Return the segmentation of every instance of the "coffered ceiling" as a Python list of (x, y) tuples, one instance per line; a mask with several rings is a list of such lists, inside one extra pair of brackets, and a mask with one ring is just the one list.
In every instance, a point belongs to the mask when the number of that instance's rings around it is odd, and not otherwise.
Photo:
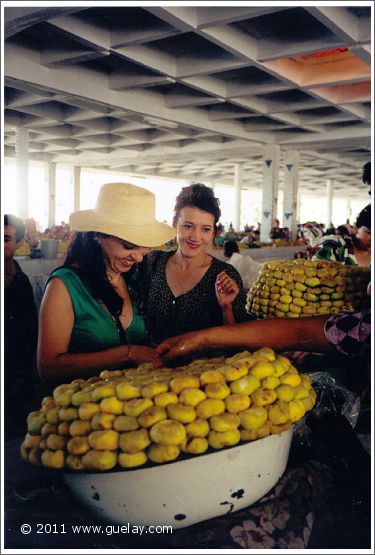
[(136, 174), (172, 177), (209, 183), (233, 184), (235, 163), (243, 163), (243, 186), (262, 187), (263, 156), (268, 145), (280, 145), (280, 188), (283, 184), (283, 164), (289, 151), (300, 152), (300, 186), (307, 192), (324, 192), (327, 178), (334, 179), (336, 195), (362, 195), (361, 168), (371, 155), (371, 3), (343, 2), (341, 6), (270, 6), (264, 5), (238, 6), (143, 6), (104, 5), (36, 8), (12, 7), (12, 2), (4, 2), (4, 154), (11, 157), (15, 156), (15, 128), (19, 126), (29, 129), (29, 159), (106, 169)]

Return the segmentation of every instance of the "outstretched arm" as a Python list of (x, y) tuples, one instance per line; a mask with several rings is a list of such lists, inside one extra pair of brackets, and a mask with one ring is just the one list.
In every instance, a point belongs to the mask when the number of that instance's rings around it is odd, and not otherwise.
[(226, 325), (202, 330), (167, 339), (157, 347), (157, 352), (165, 363), (179, 356), (184, 356), (202, 350), (222, 348), (245, 348), (253, 350), (266, 346), (278, 351), (295, 350), (313, 352), (335, 352), (325, 338), (324, 325), (329, 316), (324, 315), (290, 320), (282, 319), (271, 319), (259, 320), (232, 325)]

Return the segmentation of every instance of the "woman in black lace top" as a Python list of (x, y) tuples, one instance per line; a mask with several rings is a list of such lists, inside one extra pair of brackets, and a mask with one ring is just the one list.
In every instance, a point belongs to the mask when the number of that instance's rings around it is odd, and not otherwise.
[(208, 327), (245, 321), (251, 318), (246, 312), (245, 307), (246, 297), (240, 275), (232, 266), (213, 257), (209, 253), (217, 231), (216, 227), (221, 214), (218, 200), (214, 196), (213, 190), (200, 183), (183, 188), (176, 200), (174, 224), (177, 230), (178, 251), (172, 252), (154, 251), (147, 256), (145, 272), (146, 278), (146, 309), (148, 325), (152, 343), (156, 344), (171, 336)]

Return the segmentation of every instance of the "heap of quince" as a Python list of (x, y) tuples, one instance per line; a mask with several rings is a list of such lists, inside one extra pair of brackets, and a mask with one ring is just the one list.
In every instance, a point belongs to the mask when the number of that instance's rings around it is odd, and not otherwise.
[(367, 286), (371, 278), (369, 269), (356, 266), (346, 266), (334, 261), (316, 261), (301, 259), (282, 261), (273, 261), (264, 264), (259, 273), (258, 279), (253, 283), (248, 293), (246, 307), (249, 312), (267, 318), (272, 317), (297, 318), (306, 316), (332, 314), (338, 313), (345, 309), (351, 311), (369, 306), (369, 299), (367, 295)]
[(87, 379), (78, 379), (55, 388), (52, 396), (43, 398), (40, 410), (31, 412), (28, 417), (28, 431), (21, 446), (21, 457), (33, 464), (54, 468), (109, 470), (116, 466), (130, 468), (143, 465), (148, 461), (159, 463), (175, 460), (183, 453), (199, 455), (210, 449), (219, 449), (281, 433), (303, 417), (314, 405), (317, 396), (307, 376), (299, 373), (286, 356), (275, 354), (272, 349), (266, 347), (252, 353), (245, 351), (228, 358), (199, 359), (178, 368), (156, 368), (151, 362), (130, 370), (104, 371), (99, 376)]

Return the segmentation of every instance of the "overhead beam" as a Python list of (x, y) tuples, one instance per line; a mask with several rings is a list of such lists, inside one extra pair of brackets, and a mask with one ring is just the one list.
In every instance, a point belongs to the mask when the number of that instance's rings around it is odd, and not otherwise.
[(42, 8), (14, 7), (6, 6), (4, 9), (4, 20), (5, 40), (27, 28), (62, 14), (69, 14), (84, 10), (83, 7), (68, 8), (54, 7)]
[[(57, 93), (72, 95), (79, 98), (88, 105), (92, 102), (102, 109), (104, 113), (123, 108), (134, 113), (173, 121), (186, 126), (222, 133), (224, 130), (221, 123), (210, 121), (207, 114), (198, 109), (191, 108), (181, 109), (177, 111), (165, 106), (163, 96), (145, 90), (129, 91), (113, 91), (108, 89), (108, 82), (106, 76), (86, 70), (85, 68), (73, 66), (56, 68), (46, 68), (40, 65), (38, 53), (27, 51), (27, 57), (24, 48), (15, 45), (5, 44), (5, 57), (6, 62), (5, 75), (9, 78), (28, 82), (41, 86), (48, 82), (50, 90)], [(236, 138), (245, 139), (251, 142), (256, 142), (256, 136), (250, 137), (246, 134), (239, 123), (235, 121), (228, 121), (225, 125), (225, 134)]]
[(371, 22), (370, 18), (360, 18), (360, 21), (344, 7), (332, 6), (321, 6), (317, 7), (309, 6), (305, 6), (306, 10), (331, 31), (341, 38), (346, 44), (348, 46), (358, 41), (367, 41), (371, 40)]

